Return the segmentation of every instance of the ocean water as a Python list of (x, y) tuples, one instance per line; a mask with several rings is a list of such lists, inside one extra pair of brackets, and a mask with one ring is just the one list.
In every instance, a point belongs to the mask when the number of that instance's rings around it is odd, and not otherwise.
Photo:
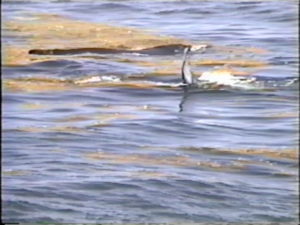
[[(239, 47), (244, 46), (264, 49), (268, 53), (252, 57), (270, 64), (256, 71), (254, 75), (264, 88), (244, 89), (229, 88), (216, 90), (201, 88), (184, 88), (180, 86), (180, 72), (167, 76), (148, 75), (144, 67), (111, 60), (60, 60), (30, 64), (26, 66), (2, 66), (2, 80), (40, 77), (75, 80), (84, 79), (87, 75), (104, 79), (122, 80), (131, 75), (147, 75), (144, 81), (156, 84), (149, 88), (123, 86), (74, 88), (69, 90), (29, 92), (4, 88), (2, 94), (2, 216), (3, 222), (112, 223), (163, 223), (226, 222), (230, 223), (287, 222), (296, 223), (298, 219), (299, 190), (298, 183), (299, 106), (298, 65), (298, 1), (161, 1), (96, 1), (88, 0), (10, 1), (3, 1), (2, 11), (4, 20), (9, 21), (16, 18), (28, 19), (31, 12), (56, 14), (79, 20), (150, 30), (158, 34), (169, 35), (195, 42), (201, 41), (223, 46)], [(138, 59), (181, 59), (182, 51), (147, 53), (140, 54), (122, 53), (97, 54), (100, 56), (123, 57)], [(2, 44), (11, 44), (23, 41), (17, 36), (12, 36), (4, 30), (2, 36)], [(212, 51), (204, 54), (192, 54), (194, 58), (208, 57), (217, 58), (229, 53)], [(191, 68), (205, 71), (210, 67)]]

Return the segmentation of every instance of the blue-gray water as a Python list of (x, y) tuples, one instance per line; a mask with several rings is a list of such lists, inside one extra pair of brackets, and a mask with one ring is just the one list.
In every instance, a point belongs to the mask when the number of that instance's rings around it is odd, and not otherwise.
[[(26, 92), (3, 89), (2, 115), (2, 219), (6, 222), (72, 222), (82, 223), (129, 222), (133, 223), (158, 222), (296, 222), (298, 218), (298, 90), (297, 83), (290, 85), (280, 85), (284, 80), (298, 76), (297, 30), (298, 24), (297, 1), (82, 1), (4, 1), (2, 6), (3, 18), (9, 20), (18, 17), (26, 17), (27, 12), (51, 13), (85, 21), (96, 22), (153, 30), (157, 33), (174, 36), (191, 41), (205, 41), (222, 46), (247, 46), (265, 49), (270, 53), (257, 56), (259, 60), (271, 64), (253, 75), (274, 83), (272, 90), (211, 90), (155, 87), (151, 88), (107, 87), (92, 87), (50, 92)], [(87, 74), (98, 75), (109, 73), (117, 76), (144, 73), (143, 68), (117, 61), (83, 61), (61, 60), (61, 61), (32, 64), (27, 66), (2, 68), (2, 80), (24, 77), (45, 76), (73, 79), (80, 78)], [(171, 83), (180, 83), (180, 75), (157, 77), (153, 74), (148, 80)], [(163, 60), (181, 58), (181, 52), (173, 55), (131, 55), (135, 58), (157, 57)], [(12, 43), (19, 40), (3, 33), (2, 43)]]

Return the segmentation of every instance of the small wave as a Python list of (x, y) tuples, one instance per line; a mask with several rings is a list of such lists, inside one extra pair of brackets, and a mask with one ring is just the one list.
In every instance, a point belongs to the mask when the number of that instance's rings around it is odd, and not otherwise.
[(299, 60), (295, 57), (285, 57), (279, 56), (281, 57), (274, 57), (270, 59), (271, 63), (274, 65), (295, 65), (299, 63)]
[(252, 9), (256, 7), (256, 5), (240, 5), (242, 6), (238, 6), (236, 9), (236, 10), (241, 11), (247, 11)]
[(205, 10), (194, 8), (186, 8), (184, 9), (171, 9), (163, 10), (156, 12), (156, 14), (161, 15), (170, 15), (174, 14), (176, 15), (180, 13), (184, 14), (188, 13), (189, 14), (205, 15), (209, 15), (213, 13), (212, 11)]
[[(102, 3), (99, 1), (98, 3), (96, 0), (95, 4), (87, 4), (83, 2), (80, 4), (76, 4), (72, 9), (73, 12), (78, 12), (82, 13), (82, 8), (84, 7), (87, 12), (93, 14), (95, 14), (111, 12), (117, 13), (118, 12), (122, 13), (127, 12), (140, 12), (144, 10), (144, 9), (140, 7), (136, 7), (137, 4), (123, 4), (115, 2)], [(73, 0), (69, 0), (71, 1)]]
[(86, 87), (116, 87), (145, 89), (146, 88), (177, 88), (184, 87), (194, 89), (209, 91), (236, 90), (273, 91), (284, 89), (298, 89), (299, 78), (292, 77), (292, 78), (277, 79), (260, 77), (250, 77), (234, 76), (224, 77), (221, 79), (213, 76), (206, 80), (202, 78), (198, 80), (195, 84), (188, 86), (181, 82), (166, 82), (158, 81), (138, 80), (130, 81), (115, 75), (103, 75), (101, 76), (91, 76), (82, 78), (78, 78), (74, 80), (70, 79), (58, 79), (42, 77), (29, 77), (5, 80), (3, 85), (12, 90), (35, 91), (45, 91), (66, 90), (77, 86)]
[(98, 8), (100, 7), (105, 9), (112, 10), (129, 10), (127, 9), (132, 10), (143, 10), (140, 8), (134, 7), (132, 3), (131, 5), (116, 3), (104, 3), (102, 4), (101, 4)]
[(118, 77), (113, 75), (109, 75), (105, 76), (94, 76), (82, 79), (76, 80), (73, 82), (76, 84), (81, 84), (102, 82), (119, 82), (122, 80)]
[(262, 9), (258, 8), (260, 9), (255, 12), (257, 14), (271, 14), (275, 12), (277, 12), (273, 9)]
[(284, 23), (289, 22), (296, 22), (297, 20), (298, 19), (294, 17), (289, 14), (290, 15), (277, 16), (271, 17), (271, 19), (269, 20), (276, 22), (280, 22)]
[(269, 78), (261, 79), (263, 78), (257, 79), (256, 85), (265, 88), (273, 89), (277, 90), (284, 89), (295, 89), (299, 88), (298, 83), (299, 85), (299, 78), (297, 77), (287, 77), (285, 78), (276, 79), (272, 78), (267, 79)]
[(143, 88), (159, 87), (166, 88), (179, 87), (183, 85), (182, 83), (163, 82), (149, 81), (132, 81), (122, 80), (121, 78), (114, 75), (105, 75), (101, 76), (94, 76), (86, 78), (80, 79), (74, 81), (74, 84), (79, 85), (86, 85), (93, 84), (101, 86), (117, 86), (124, 87)]

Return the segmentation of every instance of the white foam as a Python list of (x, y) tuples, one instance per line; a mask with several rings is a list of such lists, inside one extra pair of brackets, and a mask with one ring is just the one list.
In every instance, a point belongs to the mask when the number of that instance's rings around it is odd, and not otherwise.
[(208, 72), (203, 72), (201, 76), (197, 78), (198, 81), (206, 83), (210, 83), (219, 85), (234, 86), (242, 84), (247, 84), (251, 83), (256, 80), (255, 78), (251, 77), (252, 78), (241, 76), (236, 76), (231, 73), (232, 72), (226, 71), (206, 71)]
[(78, 80), (77, 80), (73, 83), (78, 84), (92, 83), (101, 82), (119, 82), (122, 80), (118, 77), (113, 75), (106, 75), (102, 76), (94, 76)]

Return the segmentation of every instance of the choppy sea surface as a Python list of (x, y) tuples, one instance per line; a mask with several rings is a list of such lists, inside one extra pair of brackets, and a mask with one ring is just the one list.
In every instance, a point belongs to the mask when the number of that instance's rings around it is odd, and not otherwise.
[[(298, 161), (299, 89), (297, 80), (298, 74), (298, 1), (135, 1), (131, 0), (117, 1), (66, 0), (40, 1), (3, 1), (2, 14), (4, 21), (19, 17), (26, 18), (28, 12), (51, 13), (85, 21), (111, 24), (155, 31), (159, 34), (168, 35), (192, 41), (205, 41), (224, 46), (247, 46), (265, 49), (269, 53), (259, 56), (261, 60), (270, 64), (253, 75), (272, 88), (263, 89), (230, 89), (209, 90), (198, 88), (184, 88), (176, 84), (181, 82), (180, 73), (169, 76), (146, 76), (149, 82), (171, 84), (172, 89), (160, 84), (149, 88), (129, 87), (91, 87), (57, 91), (24, 92), (8, 89), (2, 90), (2, 218), (4, 222), (123, 223), (246, 222), (298, 222)], [(2, 66), (2, 81), (13, 78), (41, 76), (74, 79), (90, 76), (112, 75), (122, 79), (127, 76), (146, 73), (142, 67), (115, 61), (92, 60), (83, 62), (64, 60), (30, 64), (26, 66)], [(124, 54), (133, 58), (181, 59), (182, 52), (162, 54)], [(9, 36), (4, 32), (2, 36), (2, 44), (17, 42), (18, 38)], [(195, 54), (191, 57), (204, 57), (205, 53)], [(116, 57), (123, 53), (109, 53)], [(210, 52), (212, 56), (218, 57), (218, 53)]]

